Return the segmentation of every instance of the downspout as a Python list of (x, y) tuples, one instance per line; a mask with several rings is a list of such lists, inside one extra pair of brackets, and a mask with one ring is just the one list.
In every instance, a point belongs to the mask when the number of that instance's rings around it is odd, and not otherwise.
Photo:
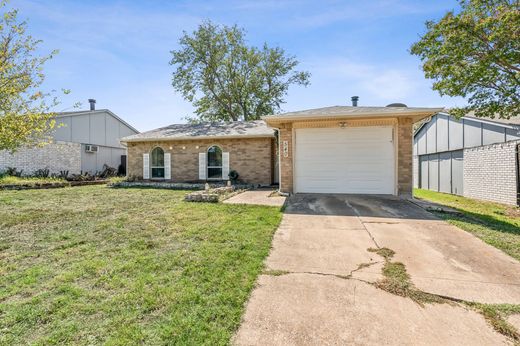
[(120, 141), (120, 143), (124, 148), (125, 146), (126, 152), (126, 158), (125, 177), (126, 179), (129, 178), (128, 171), (128, 166), (129, 168), (128, 162), (129, 158), (128, 151), (128, 143), (123, 141)]

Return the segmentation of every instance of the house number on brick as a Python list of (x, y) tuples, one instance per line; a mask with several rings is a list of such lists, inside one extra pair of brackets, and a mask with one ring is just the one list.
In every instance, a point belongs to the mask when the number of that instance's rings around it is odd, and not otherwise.
[(288, 141), (284, 141), (282, 142), (283, 152), (283, 156), (287, 158), (289, 156)]

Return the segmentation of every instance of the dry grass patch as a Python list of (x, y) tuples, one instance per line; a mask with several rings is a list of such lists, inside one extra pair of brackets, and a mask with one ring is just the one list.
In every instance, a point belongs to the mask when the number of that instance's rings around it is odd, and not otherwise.
[(391, 249), (384, 247), (382, 248), (368, 248), (367, 251), (378, 254), (378, 255), (382, 257), (387, 261), (389, 261), (395, 254), (395, 252)]
[(520, 334), (516, 328), (507, 321), (507, 318), (511, 315), (520, 313), (520, 305), (512, 304), (486, 304), (470, 302), (464, 302), (464, 304), (472, 308), (482, 314), (487, 321), (491, 324), (496, 331), (512, 339), (517, 343), (520, 344)]
[(393, 250), (386, 248), (375, 249), (371, 248), (368, 251), (377, 253), (385, 259), (385, 263), (382, 270), (384, 278), (376, 283), (376, 287), (396, 295), (409, 298), (421, 305), (428, 303), (444, 303), (449, 302), (444, 299), (436, 295), (424, 292), (416, 288), (413, 284), (404, 264), (400, 262), (394, 262), (390, 261), (395, 253)]

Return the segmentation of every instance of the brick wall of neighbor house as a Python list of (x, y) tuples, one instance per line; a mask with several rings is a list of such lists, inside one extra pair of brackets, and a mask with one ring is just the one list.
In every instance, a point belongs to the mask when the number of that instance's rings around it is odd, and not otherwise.
[(486, 200), (507, 204), (516, 205), (517, 201), (516, 162), (516, 148), (520, 141), (511, 141), (504, 143), (500, 143), (477, 147), (464, 149), (463, 174), (463, 185), (464, 196), (477, 199)]
[(171, 153), (171, 166), (172, 181), (184, 182), (191, 181), (199, 181), (199, 153), (205, 153), (211, 145), (217, 145), (225, 152), (229, 152), (230, 158), (230, 170), (235, 170), (240, 174), (240, 179), (248, 183), (267, 185), (272, 183), (272, 164), (271, 155), (274, 138), (244, 138), (242, 139), (226, 139), (148, 142), (128, 143), (128, 163), (127, 172), (128, 176), (141, 179), (143, 175), (143, 153), (150, 153), (153, 148), (159, 146), (167, 153)]
[(413, 187), (413, 161), (412, 163), (413, 149), (412, 141), (413, 135), (412, 127), (413, 125), (412, 120), (407, 118), (399, 118), (398, 123), (398, 156), (397, 170), (398, 180), (398, 195), (411, 195)]
[(0, 151), (0, 171), (4, 170), (8, 167), (14, 167), (19, 170), (23, 170), (25, 174), (30, 174), (39, 169), (49, 169), (51, 173), (58, 173), (63, 170), (68, 170), (70, 174), (79, 174), (81, 170), (81, 144), (77, 143), (57, 141), (41, 147), (31, 148), (21, 148), (13, 154), (6, 151)]

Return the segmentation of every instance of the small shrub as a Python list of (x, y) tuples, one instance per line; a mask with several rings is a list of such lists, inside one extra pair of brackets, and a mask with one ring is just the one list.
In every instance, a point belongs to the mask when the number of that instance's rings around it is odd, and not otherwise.
[(122, 176), (117, 176), (109, 178), (110, 184), (113, 185), (111, 184), (116, 184), (121, 182), (125, 182), (126, 180), (126, 178)]
[(87, 172), (80, 172), (80, 174), (73, 174), (68, 177), (68, 180), (71, 181), (91, 181), (95, 180), (95, 176), (90, 174)]
[(134, 175), (129, 175), (129, 176), (125, 178), (125, 181), (129, 182), (133, 182), (137, 181), (142, 180), (142, 177), (141, 177)]
[(49, 169), (39, 169), (35, 171), (32, 176), (38, 178), (45, 178), (49, 177), (50, 172)]
[(17, 168), (13, 167), (7, 167), (5, 174), (8, 176), (18, 177), (22, 177), (23, 171), (24, 170), (18, 170)]
[(229, 179), (233, 182), (236, 182), (237, 181), (239, 177), (239, 173), (235, 170), (231, 170), (228, 175)]

